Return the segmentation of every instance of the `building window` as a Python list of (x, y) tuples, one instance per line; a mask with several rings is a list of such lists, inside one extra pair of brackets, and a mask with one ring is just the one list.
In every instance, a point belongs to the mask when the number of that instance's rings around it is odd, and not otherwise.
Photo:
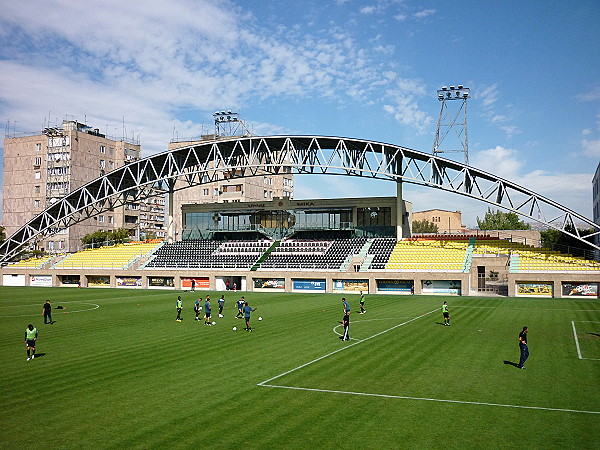
[(40, 157), (36, 157), (35, 160), (35, 166), (40, 166), (41, 164), (42, 158)]
[(209, 194), (209, 190), (208, 188), (204, 188), (203, 190), (203, 194), (204, 196), (208, 196)]
[(108, 222), (109, 224), (113, 224), (114, 222), (114, 217), (112, 216), (108, 216)]
[(35, 193), (38, 194), (40, 193), (40, 186), (38, 185), (36, 186), (35, 187)]
[(34, 206), (37, 208), (41, 207), (40, 206), (40, 201), (41, 200), (38, 199), (34, 200)]
[(436, 216), (435, 216), (433, 217), (432, 218), (432, 222), (434, 222), (432, 223), (441, 222), (441, 218)]
[(109, 161), (109, 167), (111, 170), (114, 169), (114, 163), (113, 161)]
[(268, 195), (268, 191), (266, 190), (264, 190), (264, 198), (266, 199)]
[(35, 175), (35, 179), (37, 180), (41, 179), (41, 172), (37, 171), (36, 170), (34, 177)]
[(104, 223), (105, 221), (105, 217), (104, 215), (100, 215), (99, 218), (99, 222)]
[(214, 196), (218, 196), (219, 195), (219, 191), (218, 188), (214, 188)]
[(106, 160), (100, 160), (100, 167), (101, 169), (105, 169), (106, 167)]
[(100, 148), (100, 153), (105, 154), (106, 152), (106, 147), (103, 145), (101, 145)]
[(40, 151), (41, 149), (41, 143), (37, 143), (35, 144), (36, 148), (36, 151)]

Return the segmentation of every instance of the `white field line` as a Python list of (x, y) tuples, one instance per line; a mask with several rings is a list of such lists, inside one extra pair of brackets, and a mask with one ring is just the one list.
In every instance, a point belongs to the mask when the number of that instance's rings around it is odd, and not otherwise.
[(330, 393), (386, 398), (426, 401), (474, 405), (491, 406), (512, 408), (538, 410), (562, 412), (568, 412), (588, 414), (600, 414), (600, 411), (580, 410), (557, 408), (519, 405), (504, 404), (483, 402), (467, 401), (419, 397), (401, 396), (395, 395), (379, 394), (359, 392), (308, 388), (289, 386), (274, 385), (264, 384), (264, 382), (258, 386), (306, 391)]
[[(374, 321), (395, 320), (407, 318), (409, 317), (412, 318), (412, 316), (407, 316), (407, 317), (385, 318), (365, 319), (357, 321), (353, 321), (352, 324), (367, 322)], [(342, 336), (343, 333), (338, 333), (337, 330), (340, 327), (342, 327), (342, 324), (337, 324), (339, 325), (334, 326), (332, 330), (334, 334), (338, 336)], [(350, 338), (350, 340), (358, 341), (359, 339), (354, 338)]]
[[(73, 303), (77, 303), (91, 305), (95, 307), (85, 309), (77, 310), (56, 310), (52, 313), (60, 314), (65, 313), (74, 313), (92, 311), (100, 308), (100, 305), (89, 302), (81, 301), (74, 301), (70, 302), (59, 302), (62, 304)], [(30, 317), (35, 316), (39, 316), (39, 313), (32, 314), (16, 315), (4, 315), (0, 313), (0, 318)], [(0, 306), (0, 309), (4, 308), (15, 307), (26, 307), (39, 306), (39, 304), (34, 305), (30, 304), (28, 305), (23, 305), (3, 306), (5, 307)]]
[[(600, 309), (586, 310), (577, 310), (565, 308), (549, 308), (537, 309), (536, 307), (535, 311), (560, 311), (583, 312), (596, 312), (600, 313)], [(458, 305), (452, 305), (452, 308), (461, 308), (484, 309), (499, 309), (499, 306), (480, 306)], [(518, 308), (505, 308), (512, 310), (531, 310), (531, 308), (522, 308), (516, 307)]]
[(284, 376), (326, 358), (340, 352), (388, 332), (418, 319), (434, 312), (438, 311), (438, 308), (418, 316), (412, 318), (402, 323), (380, 332), (375, 334), (371, 336), (353, 343), (308, 362), (297, 367), (275, 376), (260, 383), (258, 383), (258, 386), (265, 386), (269, 382)]
[(583, 359), (582, 356), (579, 343), (575, 325), (575, 323), (576, 322), (572, 321), (572, 325), (574, 337), (575, 339), (576, 347), (579, 359)]
[[(572, 321), (572, 324), (575, 341), (578, 355), (579, 359), (584, 360), (591, 360), (596, 361), (600, 360), (600, 358), (589, 358), (583, 357), (580, 348), (577, 332), (576, 333), (575, 321)], [(600, 323), (600, 322), (596, 321), (578, 321), (576, 322), (589, 323)]]
[[(258, 386), (285, 389), (351, 395), (399, 399), (437, 402), (486, 406), (492, 406), (510, 408), (563, 412), (567, 412), (587, 414), (600, 414), (600, 411), (580, 410), (533, 406), (517, 405), (494, 403), (456, 400), (405, 396), (359, 392), (334, 390), (267, 384), (272, 381), (340, 352), (366, 341), (421, 318), (438, 310), (438, 308), (416, 317), (383, 331), (334, 351), (280, 374), (261, 382), (256, 385)], [(574, 330), (574, 324), (572, 321)]]

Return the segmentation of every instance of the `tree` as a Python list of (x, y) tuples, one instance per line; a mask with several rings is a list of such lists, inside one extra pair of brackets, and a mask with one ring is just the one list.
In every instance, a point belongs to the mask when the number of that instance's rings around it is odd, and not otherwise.
[(129, 241), (130, 237), (129, 230), (121, 228), (119, 229), (110, 231), (98, 230), (92, 233), (86, 235), (81, 239), (82, 245), (92, 245), (95, 247), (102, 245), (104, 243), (109, 242), (122, 243), (126, 241)]
[[(560, 251), (560, 252), (572, 254), (576, 256), (590, 256), (585, 253), (593, 251), (593, 247), (587, 245), (583, 242), (573, 237), (558, 230), (550, 229), (541, 232), (542, 247)], [(584, 235), (593, 234), (593, 229), (585, 230), (579, 229), (579, 234)], [(565, 231), (575, 234), (575, 228), (571, 225), (565, 225)], [(586, 238), (586, 240), (591, 240), (591, 238)]]
[(489, 208), (488, 209), (483, 220), (481, 220), (477, 216), (477, 223), (480, 230), (527, 230), (531, 228), (531, 226), (519, 220), (517, 214), (512, 212), (506, 213), (499, 210), (494, 211)]
[(438, 233), (439, 231), (437, 224), (432, 223), (425, 219), (421, 221), (417, 220), (412, 222), (412, 233)]

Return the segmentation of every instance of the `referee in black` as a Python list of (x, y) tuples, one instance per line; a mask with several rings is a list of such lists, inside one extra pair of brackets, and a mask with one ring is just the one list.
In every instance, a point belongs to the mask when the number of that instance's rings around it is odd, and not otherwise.
[(349, 325), (350, 321), (349, 316), (350, 312), (346, 311), (343, 317), (341, 324), (343, 325), (344, 331), (343, 335), (339, 337), (342, 341), (346, 341), (350, 340), (349, 335)]
[(527, 343), (527, 339), (528, 327), (525, 325), (519, 335), (520, 361), (518, 367), (520, 369), (525, 369), (524, 365), (529, 356), (529, 352)]

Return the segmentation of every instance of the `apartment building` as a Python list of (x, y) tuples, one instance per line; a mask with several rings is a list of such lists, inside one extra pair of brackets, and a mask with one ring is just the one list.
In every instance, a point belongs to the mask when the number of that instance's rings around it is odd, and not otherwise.
[(421, 221), (425, 220), (438, 226), (438, 233), (458, 233), (467, 228), (462, 223), (462, 216), (461, 211), (449, 211), (437, 209), (423, 211), (415, 212), (412, 213), (412, 221)]
[[(128, 163), (138, 160), (141, 156), (141, 145), (132, 139), (111, 139), (96, 129), (75, 120), (64, 120), (61, 126), (45, 128), (42, 133), (23, 136), (8, 136), (4, 141), (3, 224), (8, 237), (55, 201), (92, 180)], [(165, 199), (162, 192), (157, 191), (157, 196), (144, 201), (129, 202), (125, 205), (84, 220), (65, 229), (57, 229), (52, 236), (45, 237), (33, 245), (39, 250), (53, 252), (67, 252), (81, 250), (81, 237), (98, 230), (129, 229), (132, 236), (137, 239), (142, 238), (147, 234), (165, 238)]]

